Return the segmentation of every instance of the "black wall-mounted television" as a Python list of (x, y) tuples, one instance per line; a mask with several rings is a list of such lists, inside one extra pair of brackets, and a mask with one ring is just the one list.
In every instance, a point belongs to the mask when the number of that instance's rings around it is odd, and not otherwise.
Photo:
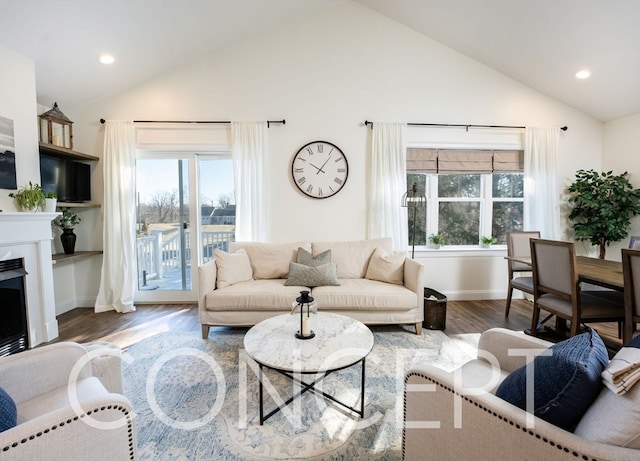
[(57, 195), (59, 202), (83, 202), (91, 200), (91, 185), (90, 181), (91, 169), (90, 165), (82, 162), (41, 154), (40, 161), (41, 186), (45, 192), (49, 192), (54, 191)]

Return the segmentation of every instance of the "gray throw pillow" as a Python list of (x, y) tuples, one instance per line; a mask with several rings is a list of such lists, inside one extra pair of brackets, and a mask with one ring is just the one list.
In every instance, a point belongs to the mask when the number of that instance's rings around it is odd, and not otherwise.
[(327, 286), (329, 285), (336, 286), (340, 285), (337, 276), (336, 264), (332, 263), (323, 264), (318, 266), (309, 266), (292, 262), (290, 263), (288, 279), (285, 283), (286, 286), (302, 286), (310, 288), (320, 286)]
[(297, 257), (297, 263), (308, 266), (312, 266), (314, 267), (329, 263), (331, 262), (331, 249), (327, 250), (315, 256), (313, 256), (310, 252), (303, 248), (299, 246)]

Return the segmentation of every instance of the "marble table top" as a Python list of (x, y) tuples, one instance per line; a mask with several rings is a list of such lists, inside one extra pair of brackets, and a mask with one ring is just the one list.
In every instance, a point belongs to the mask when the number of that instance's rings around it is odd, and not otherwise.
[(321, 312), (312, 317), (311, 330), (315, 333), (315, 337), (305, 340), (296, 338), (295, 334), (300, 328), (300, 316), (285, 314), (266, 319), (249, 329), (244, 338), (244, 347), (248, 354), (257, 362), (268, 367), (284, 371), (300, 373), (315, 373), (336, 370), (353, 365), (368, 355), (374, 345), (374, 337), (369, 328), (360, 322), (342, 315)]

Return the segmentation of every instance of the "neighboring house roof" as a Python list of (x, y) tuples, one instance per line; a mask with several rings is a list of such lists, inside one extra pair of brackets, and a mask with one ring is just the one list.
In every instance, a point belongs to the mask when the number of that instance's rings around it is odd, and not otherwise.
[(215, 207), (214, 206), (210, 206), (205, 205), (201, 206), (201, 214), (203, 217), (206, 216), (212, 216), (215, 209)]
[(230, 205), (225, 208), (215, 208), (212, 215), (210, 216), (235, 216), (235, 205)]

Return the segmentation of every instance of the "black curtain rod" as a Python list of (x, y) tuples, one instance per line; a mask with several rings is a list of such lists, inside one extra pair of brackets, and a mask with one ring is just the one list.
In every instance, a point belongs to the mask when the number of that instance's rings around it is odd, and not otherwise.
[[(171, 123), (194, 124), (230, 124), (232, 121), (192, 121), (168, 120), (164, 121), (160, 120), (134, 120), (133, 123)], [(266, 120), (267, 126), (269, 128), (271, 124), (280, 124), (285, 125), (287, 120), (283, 119), (281, 120)], [(101, 118), (99, 123), (103, 124), (107, 121), (105, 119)]]
[[(446, 127), (464, 127), (468, 131), (469, 128), (491, 128), (514, 129), (525, 129), (525, 126), (514, 126), (492, 125), (485, 125), (463, 124), (450, 124), (428, 123), (407, 123), (407, 126), (423, 126)], [(370, 125), (373, 130), (373, 122), (365, 120), (364, 124), (365, 126)], [(567, 131), (568, 127), (566, 126), (559, 128), (563, 131)]]

